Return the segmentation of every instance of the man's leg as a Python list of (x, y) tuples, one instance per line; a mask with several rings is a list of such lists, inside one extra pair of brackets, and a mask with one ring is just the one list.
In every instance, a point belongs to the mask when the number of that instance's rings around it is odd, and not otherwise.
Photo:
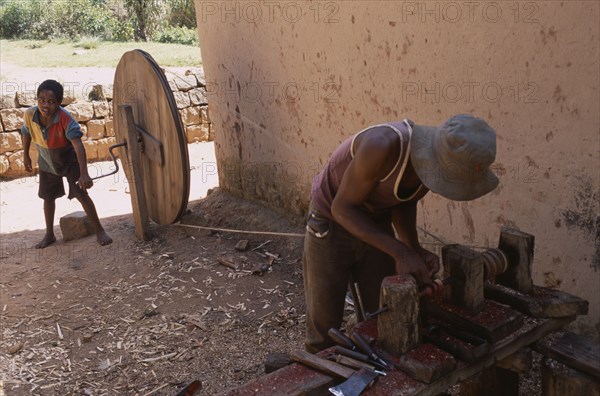
[(56, 238), (53, 232), (54, 223), (55, 207), (55, 199), (44, 199), (44, 203), (43, 207), (46, 229), (46, 233), (43, 239), (39, 243), (35, 245), (35, 248), (42, 249), (50, 245), (56, 241)]
[(345, 299), (353, 257), (351, 247), (344, 235), (340, 236), (339, 227), (333, 226), (325, 237), (319, 238), (307, 231), (304, 244), (303, 261), (303, 270), (306, 305), (306, 334), (305, 347), (308, 352), (315, 353), (334, 344), (327, 334), (331, 327), (339, 329), (343, 319)]
[(112, 238), (106, 233), (101, 224), (99, 220), (95, 206), (88, 194), (82, 194), (77, 196), (78, 201), (80, 202), (93, 228), (97, 238), (97, 242), (102, 246), (112, 243)]
[(366, 244), (363, 244), (358, 262), (355, 266), (352, 274), (354, 279), (358, 282), (359, 287), (365, 312), (373, 312), (379, 308), (380, 293), (381, 283), (384, 278), (395, 274), (395, 264), (391, 257), (385, 253)]

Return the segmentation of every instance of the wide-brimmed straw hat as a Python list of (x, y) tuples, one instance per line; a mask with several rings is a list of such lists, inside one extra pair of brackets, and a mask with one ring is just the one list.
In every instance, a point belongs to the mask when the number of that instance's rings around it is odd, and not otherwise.
[(496, 133), (484, 120), (468, 115), (457, 115), (450, 118), (441, 127), (431, 127), (415, 125), (412, 132), (410, 155), (413, 168), (425, 186), (434, 192), (452, 200), (462, 201), (471, 200), (482, 196), (493, 190), (499, 183), (498, 177), (488, 168), (495, 161), (496, 147)]

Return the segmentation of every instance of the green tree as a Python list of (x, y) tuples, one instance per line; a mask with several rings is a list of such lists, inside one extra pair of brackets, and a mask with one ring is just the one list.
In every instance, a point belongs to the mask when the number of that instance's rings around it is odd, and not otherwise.
[(125, 6), (129, 11), (134, 20), (135, 32), (134, 30), (135, 39), (139, 41), (148, 41), (156, 27), (157, 26), (161, 16), (161, 8), (158, 0), (125, 0)]
[(169, 0), (167, 1), (169, 9), (168, 23), (170, 26), (181, 27), (186, 27), (190, 29), (196, 29), (196, 18), (194, 0)]

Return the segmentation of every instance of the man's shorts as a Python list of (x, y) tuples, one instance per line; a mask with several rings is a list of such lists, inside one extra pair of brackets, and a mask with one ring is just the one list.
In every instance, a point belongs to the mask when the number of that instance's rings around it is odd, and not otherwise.
[(74, 165), (69, 167), (66, 173), (61, 176), (44, 171), (40, 169), (39, 174), (39, 189), (38, 196), (44, 200), (53, 200), (61, 197), (65, 195), (65, 190), (62, 178), (66, 176), (69, 187), (69, 193), (68, 197), (69, 199), (82, 197), (88, 195), (86, 191), (83, 190), (76, 184), (80, 176), (80, 171), (78, 166)]

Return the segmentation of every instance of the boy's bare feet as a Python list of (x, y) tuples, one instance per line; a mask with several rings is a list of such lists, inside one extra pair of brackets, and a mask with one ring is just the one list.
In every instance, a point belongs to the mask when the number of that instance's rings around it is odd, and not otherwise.
[(113, 241), (111, 237), (103, 230), (101, 230), (96, 234), (97, 238), (97, 242), (102, 246), (108, 245), (112, 243)]
[(46, 234), (42, 240), (37, 244), (35, 246), (36, 249), (42, 249), (52, 244), (56, 241), (54, 234)]

